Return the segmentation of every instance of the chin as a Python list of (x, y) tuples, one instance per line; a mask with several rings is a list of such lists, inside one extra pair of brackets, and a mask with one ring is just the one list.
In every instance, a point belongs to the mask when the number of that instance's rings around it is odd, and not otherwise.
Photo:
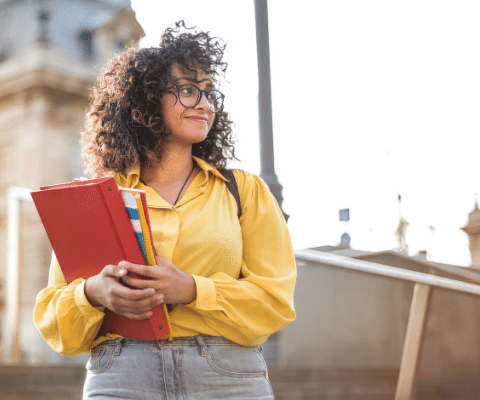
[(174, 134), (170, 133), (169, 137), (167, 140), (174, 142), (183, 143), (189, 145), (190, 145), (203, 142), (207, 137), (208, 136), (208, 132), (193, 132), (189, 131), (191, 132), (184, 132), (181, 134)]
[(193, 134), (191, 135), (192, 143), (198, 143), (202, 142), (207, 138), (208, 134), (208, 132), (204, 132), (200, 134), (200, 133)]

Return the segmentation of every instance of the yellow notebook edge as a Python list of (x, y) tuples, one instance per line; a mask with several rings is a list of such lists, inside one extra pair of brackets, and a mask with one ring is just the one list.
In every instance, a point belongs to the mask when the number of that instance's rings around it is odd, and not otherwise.
[(156, 264), (152, 240), (148, 226), (148, 222), (147, 222), (143, 205), (140, 192), (138, 195), (135, 195), (135, 200), (136, 200), (139, 213), (140, 222), (147, 258), (148, 265), (155, 266)]
[[(146, 218), (142, 200), (141, 195), (145, 196), (145, 192), (144, 191), (140, 192), (136, 192), (134, 195), (135, 200), (136, 200), (140, 218), (140, 221), (144, 243), (148, 261), (148, 265), (152, 266), (156, 265), (155, 257), (153, 247), (153, 240), (150, 234), (150, 232)], [(168, 340), (173, 340), (172, 332), (172, 328), (169, 316), (169, 313), (166, 304), (162, 304), (162, 305), (169, 329), (170, 332), (168, 336)]]

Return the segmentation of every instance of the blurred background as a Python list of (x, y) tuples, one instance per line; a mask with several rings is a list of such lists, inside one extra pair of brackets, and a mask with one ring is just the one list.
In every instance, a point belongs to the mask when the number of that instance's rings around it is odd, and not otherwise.
[[(480, 3), (473, 1), (423, 1), (386, 2), (381, 0), (321, 2), (298, 1), (294, 3), (280, 0), (268, 3), (275, 166), (280, 183), (284, 186), (284, 210), (290, 217), (289, 224), (295, 248), (339, 243), (344, 229), (338, 218), (338, 209), (350, 208), (349, 232), (352, 247), (368, 250), (384, 250), (398, 247), (395, 235), (399, 217), (398, 194), (402, 196), (401, 212), (409, 224), (406, 237), (411, 255), (425, 249), (429, 259), (466, 266), (470, 264), (467, 235), (460, 230), (474, 206), (475, 193), (480, 193), (480, 183), (474, 166), (480, 144), (478, 109), (480, 105), (480, 56), (478, 52)], [(194, 1), (182, 1), (166, 6), (161, 2), (133, 0), (132, 6), (146, 34), (141, 42), (141, 46), (156, 46), (164, 28), (183, 18), (188, 25), (209, 31), (228, 42), (226, 59), (229, 63), (226, 80), (222, 87), (226, 95), (226, 107), (236, 124), (237, 146), (241, 167), (255, 173), (259, 172), (257, 79), (254, 2), (209, 1), (208, 7)]]

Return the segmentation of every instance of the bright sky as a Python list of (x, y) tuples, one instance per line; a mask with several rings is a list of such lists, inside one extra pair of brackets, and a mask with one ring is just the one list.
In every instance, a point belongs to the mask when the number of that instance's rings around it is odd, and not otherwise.
[[(284, 209), (290, 216), (289, 225), (295, 249), (338, 244), (343, 231), (350, 233), (352, 248), (374, 251), (392, 249), (398, 246), (394, 235), (399, 219), (398, 193), (402, 195), (402, 215), (410, 223), (406, 236), (411, 256), (426, 249), (431, 260), (465, 266), (470, 264), (467, 235), (459, 229), (466, 224), (474, 205), (474, 193), (480, 193), (480, 171), (478, 159), (480, 152), (480, 23), (480, 2), (476, 0), (419, 0), (389, 1), (382, 0), (298, 1), (270, 0), (268, 4), (276, 174), (283, 187)], [(233, 117), (241, 168), (259, 174), (258, 95), (255, 31), (254, 1), (211, 0), (207, 2), (132, 0), (132, 6), (146, 34), (141, 46), (157, 46), (162, 30), (181, 19), (228, 42), (226, 59), (229, 63), (226, 82), (220, 87), (226, 96), (225, 110)], [(338, 212), (342, 208), (350, 208), (350, 223), (340, 223)]]

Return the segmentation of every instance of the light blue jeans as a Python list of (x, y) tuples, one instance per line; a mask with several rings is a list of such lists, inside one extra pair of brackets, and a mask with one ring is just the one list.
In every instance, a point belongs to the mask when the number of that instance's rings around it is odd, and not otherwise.
[(132, 339), (119, 339), (107, 341), (92, 349), (87, 366), (87, 375), (84, 388), (84, 399), (175, 400), (210, 400), (253, 399), (270, 400), (274, 399), (267, 373), (267, 367), (261, 352), (261, 347), (244, 347), (221, 337), (196, 336), (198, 337), (180, 338), (170, 341), (148, 341)]

